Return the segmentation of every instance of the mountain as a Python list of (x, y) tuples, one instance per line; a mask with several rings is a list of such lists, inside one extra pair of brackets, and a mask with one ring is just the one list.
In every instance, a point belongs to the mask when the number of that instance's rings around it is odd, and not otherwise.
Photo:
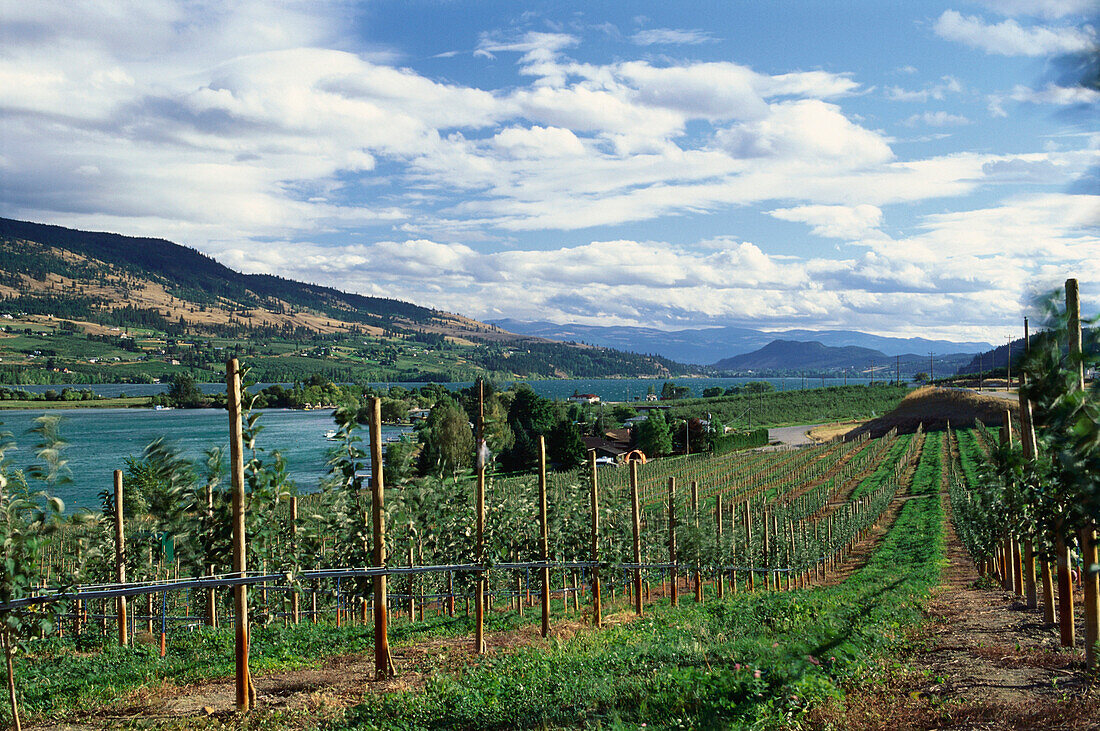
[[(994, 348), (983, 351), (959, 367), (957, 371), (958, 375), (974, 374), (996, 370), (1005, 370), (1010, 353), (1013, 372), (1019, 367), (1019, 363), (1025, 351), (1024, 338), (1019, 338)], [(1100, 328), (1091, 328), (1085, 327), (1082, 334), (1084, 347), (1095, 349), (1100, 347), (1097, 343), (1100, 338)], [(1037, 331), (1032, 334), (1032, 343), (1036, 343), (1034, 339), (1038, 333)]]
[(560, 341), (581, 342), (644, 353), (653, 353), (684, 363), (707, 364), (729, 357), (754, 351), (777, 339), (806, 342), (811, 341), (834, 347), (852, 346), (875, 349), (890, 357), (911, 353), (978, 353), (991, 347), (988, 343), (976, 342), (957, 343), (949, 341), (918, 338), (896, 338), (843, 330), (813, 331), (803, 329), (769, 332), (747, 328), (723, 327), (666, 331), (653, 328), (622, 326), (592, 326), (573, 323), (562, 325), (546, 322), (530, 322), (505, 319), (489, 321), (508, 331)]
[(240, 273), (195, 250), (163, 239), (131, 237), (0, 218), (0, 327), (0, 382), (65, 382), (53, 374), (67, 372), (91, 379), (154, 378), (172, 374), (171, 368), (186, 369), (201, 378), (214, 378), (228, 352), (240, 353), (256, 365), (255, 377), (286, 381), (318, 371), (340, 380), (469, 380), (484, 374), (496, 378), (644, 376), (662, 377), (689, 372), (689, 368), (658, 356), (646, 356), (588, 345), (567, 344), (506, 330), (474, 319), (393, 299), (365, 296), (269, 275)]
[(956, 354), (937, 356), (931, 365), (927, 355), (909, 354), (890, 355), (878, 350), (855, 346), (830, 346), (817, 342), (774, 340), (756, 351), (723, 359), (710, 366), (715, 370), (740, 373), (792, 373), (801, 371), (822, 372), (848, 372), (854, 376), (870, 374), (872, 366), (875, 373), (891, 378), (899, 367), (902, 375), (910, 376), (919, 372), (929, 372), (930, 366), (936, 374), (946, 374), (968, 359), (970, 354)]

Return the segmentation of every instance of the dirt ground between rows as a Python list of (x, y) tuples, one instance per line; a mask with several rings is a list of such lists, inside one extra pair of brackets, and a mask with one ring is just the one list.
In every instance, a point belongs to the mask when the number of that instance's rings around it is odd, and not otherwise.
[[(882, 666), (879, 679), (849, 689), (843, 704), (819, 709), (811, 715), (811, 727), (825, 729), (949, 729), (956, 730), (999, 729), (1100, 729), (1100, 678), (1087, 676), (1082, 649), (1060, 649), (1057, 628), (1043, 624), (1041, 607), (1029, 611), (1022, 599), (987, 581), (980, 581), (975, 565), (956, 534), (950, 518), (950, 504), (945, 490), (940, 495), (946, 510), (946, 563), (941, 584), (926, 610), (930, 621), (913, 636), (912, 650), (892, 667)], [(1074, 606), (1080, 607), (1079, 593)]]

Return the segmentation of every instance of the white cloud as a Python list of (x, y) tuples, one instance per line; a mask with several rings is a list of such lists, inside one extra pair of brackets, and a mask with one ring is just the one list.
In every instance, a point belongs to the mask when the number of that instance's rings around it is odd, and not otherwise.
[(939, 83), (931, 84), (920, 90), (908, 90), (895, 86), (885, 87), (885, 93), (888, 98), (895, 101), (912, 102), (926, 102), (931, 99), (938, 100), (943, 100), (948, 93), (959, 93), (963, 91), (963, 86), (957, 78), (948, 75), (943, 77)]
[(956, 126), (970, 124), (970, 120), (964, 116), (951, 114), (944, 111), (936, 111), (912, 115), (902, 123), (908, 126), (915, 126), (919, 124), (935, 127)]
[(1024, 15), (1055, 19), (1073, 15), (1094, 15), (1097, 9), (1095, 0), (976, 0), (994, 12), (1008, 16), (1017, 16)]
[(1040, 89), (1033, 89), (1019, 85), (1014, 88), (1010, 96), (1014, 101), (1038, 104), (1048, 104), (1057, 106), (1080, 105), (1091, 105), (1100, 103), (1100, 91), (1082, 86), (1070, 87), (1059, 86), (1055, 84), (1050, 84)]
[(654, 45), (695, 45), (715, 42), (716, 40), (710, 32), (697, 29), (690, 30), (678, 29), (659, 28), (638, 31), (631, 37), (631, 41), (637, 45), (645, 46)]
[(1050, 26), (1039, 25), (1024, 27), (1012, 19), (989, 25), (977, 16), (965, 16), (953, 10), (946, 10), (937, 20), (934, 27), (937, 34), (948, 40), (959, 42), (987, 53), (1011, 56), (1047, 56), (1087, 51), (1096, 44), (1096, 33), (1092, 27)]
[(816, 100), (802, 100), (793, 102), (782, 102), (771, 106), (769, 116), (763, 120), (744, 123), (721, 130), (716, 138), (719, 145), (733, 156), (741, 158), (771, 157), (806, 163), (826, 163), (846, 169), (856, 169), (888, 161), (893, 155), (887, 142), (881, 135), (854, 124), (843, 115), (837, 106)]
[(769, 215), (782, 220), (806, 223), (812, 227), (812, 233), (818, 236), (854, 240), (872, 235), (882, 223), (882, 211), (878, 207), (864, 204), (856, 206), (822, 205), (811, 205), (768, 211)]

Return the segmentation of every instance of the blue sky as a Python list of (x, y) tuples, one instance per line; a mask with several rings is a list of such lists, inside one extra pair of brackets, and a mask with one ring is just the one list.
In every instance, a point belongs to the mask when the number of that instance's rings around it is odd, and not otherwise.
[(1095, 171), (1100, 160), (1099, 93), (1065, 70), (1097, 44), (1097, 3), (1084, 0), (955, 0), (948, 2), (430, 2), (62, 2), (4, 3), (0, 15), (0, 215), (89, 229), (165, 237), (212, 254), (228, 265), (397, 298), (473, 316), (680, 328), (719, 325), (856, 329), (887, 334), (998, 341), (1014, 330), (1033, 293), (1077, 275), (1088, 311), (1100, 307), (1100, 199)]

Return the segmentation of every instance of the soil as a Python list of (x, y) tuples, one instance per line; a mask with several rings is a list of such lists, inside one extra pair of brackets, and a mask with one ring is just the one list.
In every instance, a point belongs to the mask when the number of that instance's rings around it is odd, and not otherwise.
[[(395, 678), (380, 680), (375, 679), (373, 654), (354, 654), (328, 657), (319, 667), (252, 675), (257, 696), (255, 707), (260, 710), (284, 709), (302, 711), (315, 721), (358, 703), (368, 694), (418, 689), (435, 673), (455, 671), (482, 661), (473, 651), (471, 637), (461, 636), (418, 641), (415, 645), (391, 646), (391, 652), (397, 673)], [(207, 717), (225, 720), (235, 716), (235, 686), (233, 678), (212, 680), (181, 686), (164, 683), (158, 686), (143, 686), (109, 707), (62, 726), (48, 726), (73, 731), (111, 727), (118, 723), (153, 722), (157, 724)], [(570, 638), (579, 632), (593, 631), (584, 621), (558, 619), (554, 622), (551, 639), (543, 640), (537, 624), (503, 632), (486, 633), (487, 658), (522, 648)], [(604, 626), (630, 622), (634, 617), (631, 611), (623, 611), (604, 615)]]
[(942, 581), (926, 611), (930, 621), (913, 635), (908, 655), (882, 668), (878, 679), (848, 688), (844, 702), (817, 709), (810, 718), (812, 728), (878, 729), (1100, 729), (1100, 678), (1087, 676), (1082, 649), (1060, 649), (1056, 627), (1043, 624), (1041, 607), (1028, 610), (1021, 598), (980, 577), (976, 567), (957, 536), (950, 520), (950, 504), (945, 490), (939, 494), (948, 516), (946, 527), (946, 563)]

